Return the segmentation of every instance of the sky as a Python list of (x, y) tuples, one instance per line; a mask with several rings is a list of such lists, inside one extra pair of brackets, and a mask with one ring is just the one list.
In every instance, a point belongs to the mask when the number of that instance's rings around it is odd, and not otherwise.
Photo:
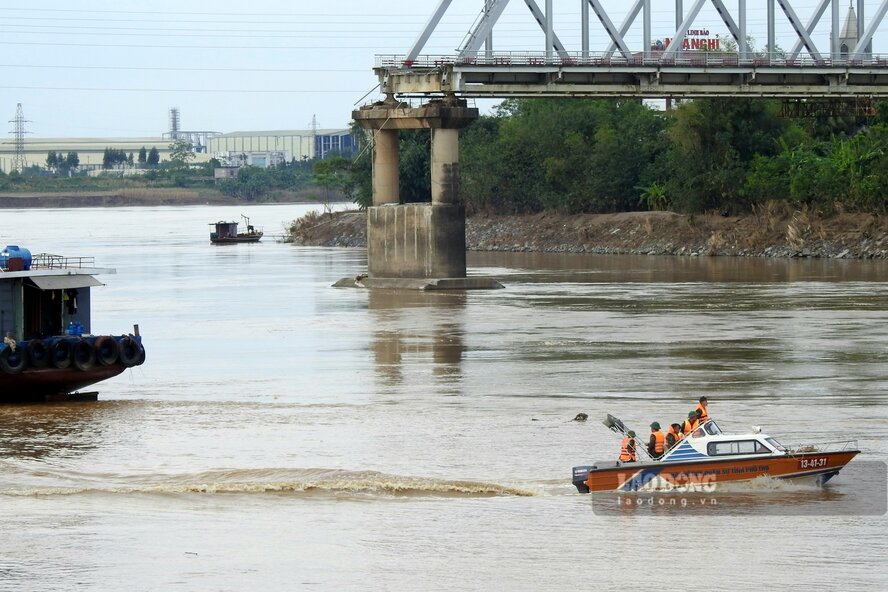
[[(144, 3), (97, 0), (35, 0), (25, 3), (0, 2), (0, 46), (0, 112), (12, 121), (21, 102), (29, 137), (156, 137), (169, 130), (169, 108), (179, 108), (181, 130), (218, 132), (347, 128), (353, 108), (380, 98), (372, 69), (377, 55), (405, 55), (437, 7), (440, 0), (254, 0), (250, 2), (227, 0), (154, 0)], [(544, 35), (522, 0), (511, 0), (493, 33), (495, 51), (544, 51)], [(453, 56), (478, 17), (485, 0), (453, 0), (422, 54)], [(569, 51), (580, 51), (580, 0), (555, 0), (555, 31)], [(654, 39), (672, 35), (673, 0), (653, 0)], [(748, 0), (748, 30), (760, 46), (766, 42), (765, 0)], [(728, 31), (710, 4), (705, 7), (694, 25), (725, 37)], [(631, 2), (627, 0), (603, 0), (612, 21), (620, 24)], [(591, 25), (591, 50), (604, 51), (609, 40), (593, 14)], [(778, 9), (778, 45), (789, 48), (796, 37)], [(813, 37), (821, 51), (828, 51), (829, 10)], [(817, 0), (792, 0), (793, 7), (805, 23), (818, 4)], [(641, 49), (641, 18), (628, 36), (631, 49)], [(867, 17), (873, 16), (880, 2), (868, 0)], [(477, 105), (487, 112), (494, 103), (489, 101)], [(879, 54), (881, 37), (877, 37), (873, 51)], [(735, 11), (736, 1), (726, 0), (725, 5)], [(844, 20), (848, 5), (842, 5), (840, 17)], [(687, 10), (693, 0), (683, 0)]]

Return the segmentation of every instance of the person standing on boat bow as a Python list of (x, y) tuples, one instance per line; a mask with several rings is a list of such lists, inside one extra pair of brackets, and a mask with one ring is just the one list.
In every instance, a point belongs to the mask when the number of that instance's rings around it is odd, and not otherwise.
[(699, 417), (701, 424), (709, 420), (708, 409), (707, 410), (708, 405), (707, 396), (701, 396), (697, 405), (695, 409)]
[(636, 446), (635, 437), (636, 433), (634, 431), (630, 430), (625, 438), (622, 440), (619, 461), (623, 463), (634, 462), (637, 460), (636, 455)]
[(658, 422), (653, 422), (651, 425), (651, 433), (648, 445), (648, 454), (655, 460), (660, 458), (665, 451), (666, 436), (660, 431), (660, 426)]

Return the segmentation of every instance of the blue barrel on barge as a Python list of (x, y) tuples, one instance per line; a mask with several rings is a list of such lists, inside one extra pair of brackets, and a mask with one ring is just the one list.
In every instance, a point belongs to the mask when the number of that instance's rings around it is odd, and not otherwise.
[(31, 253), (28, 249), (14, 245), (7, 245), (4, 250), (0, 253), (0, 268), (10, 271), (26, 271), (30, 270), (32, 263), (32, 257)]

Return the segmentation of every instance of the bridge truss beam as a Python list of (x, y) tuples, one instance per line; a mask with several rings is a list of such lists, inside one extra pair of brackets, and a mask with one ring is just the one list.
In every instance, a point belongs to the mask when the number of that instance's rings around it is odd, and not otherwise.
[[(805, 25), (788, 0), (767, 0), (767, 48), (753, 53), (747, 42), (747, 0), (737, 0), (737, 13), (731, 14), (723, 0), (694, 0), (685, 13), (683, 0), (675, 0), (675, 30), (666, 50), (653, 49), (651, 42), (651, 0), (634, 0), (617, 27), (600, 0), (581, 0), (581, 50), (569, 51), (556, 34), (552, 0), (545, 0), (545, 11), (533, 0), (523, 0), (543, 34), (542, 52), (495, 52), (493, 45), (494, 28), (511, 0), (481, 0), (483, 7), (455, 56), (421, 56), (422, 51), (453, 0), (442, 0), (406, 56), (378, 56), (376, 69), (383, 93), (408, 96), (458, 95), (468, 97), (499, 97), (557, 95), (659, 97), (740, 95), (778, 97), (813, 97), (888, 96), (888, 57), (872, 54), (872, 39), (888, 11), (888, 0), (883, 0), (868, 24), (864, 18), (865, 0), (857, 0), (857, 27), (862, 33), (854, 49), (842, 50), (840, 45), (839, 0), (820, 0)], [(711, 4), (737, 43), (737, 53), (686, 51), (681, 45), (705, 4)], [(776, 50), (777, 5), (799, 38), (788, 55)], [(817, 48), (812, 36), (827, 10), (831, 8), (830, 48), (826, 55)], [(594, 13), (607, 36), (608, 46), (602, 51), (590, 51), (590, 12)], [(641, 49), (634, 52), (628, 36), (641, 14)], [(807, 55), (799, 57), (803, 48)]]

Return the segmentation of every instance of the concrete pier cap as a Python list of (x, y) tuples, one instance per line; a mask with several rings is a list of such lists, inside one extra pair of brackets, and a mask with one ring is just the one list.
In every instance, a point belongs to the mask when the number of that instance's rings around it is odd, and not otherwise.
[(465, 100), (452, 97), (436, 99), (418, 107), (412, 107), (406, 103), (398, 101), (390, 94), (385, 100), (364, 106), (352, 112), (353, 119), (363, 128), (377, 130), (436, 129), (462, 129), (479, 116), (479, 109), (469, 108)]
[[(368, 208), (367, 231), (368, 274), (341, 280), (334, 286), (383, 289), (434, 290), (460, 290), (502, 288), (501, 284), (491, 278), (466, 276), (465, 213), (458, 200), (459, 163), (458, 132), (479, 116), (478, 108), (468, 108), (465, 100), (449, 96), (415, 107), (399, 101), (390, 93), (385, 100), (353, 110), (352, 117), (361, 127), (374, 131), (373, 158), (373, 206)], [(431, 130), (431, 203), (400, 204), (399, 192), (398, 131), (426, 129)]]

